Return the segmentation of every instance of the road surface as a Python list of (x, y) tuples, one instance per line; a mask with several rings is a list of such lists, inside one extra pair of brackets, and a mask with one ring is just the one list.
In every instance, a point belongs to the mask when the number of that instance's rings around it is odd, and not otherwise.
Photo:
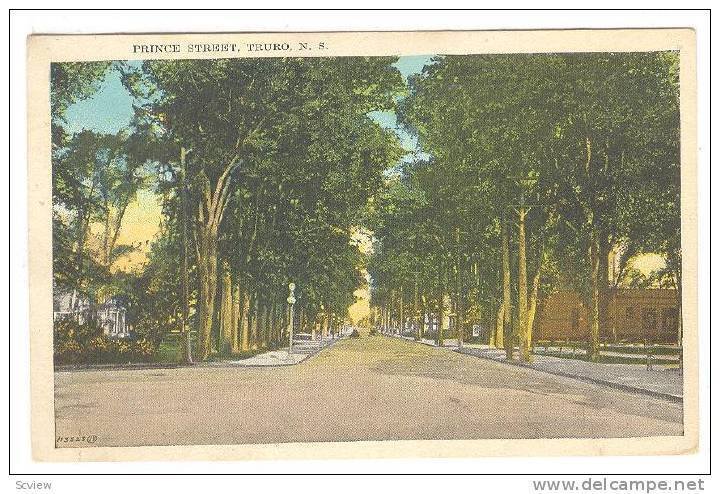
[(599, 437), (682, 435), (682, 408), (679, 404), (478, 358), (399, 339), (365, 335), (358, 339), (344, 339), (300, 365), (274, 368), (197, 367), (193, 368), (58, 372), (55, 379), (57, 436), (97, 435), (95, 446), (214, 444), (368, 440)]

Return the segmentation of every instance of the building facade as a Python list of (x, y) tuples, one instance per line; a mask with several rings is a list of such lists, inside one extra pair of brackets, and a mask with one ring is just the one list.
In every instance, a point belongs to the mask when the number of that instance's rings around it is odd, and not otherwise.
[[(679, 343), (680, 338), (679, 323), (680, 313), (676, 290), (669, 289), (611, 289), (600, 300), (606, 310), (601, 311), (600, 332), (601, 341), (610, 343), (623, 342)], [(554, 340), (587, 341), (590, 335), (590, 325), (591, 317), (590, 308), (576, 291), (561, 291), (553, 294), (542, 301), (538, 311), (533, 336), (535, 341)]]
[(127, 323), (127, 309), (119, 298), (112, 297), (103, 304), (95, 305), (91, 304), (88, 298), (73, 292), (59, 290), (55, 288), (53, 299), (53, 318), (54, 322), (69, 318), (80, 324), (85, 324), (92, 320), (96, 321), (106, 336), (113, 338), (127, 338), (131, 336), (132, 328)]

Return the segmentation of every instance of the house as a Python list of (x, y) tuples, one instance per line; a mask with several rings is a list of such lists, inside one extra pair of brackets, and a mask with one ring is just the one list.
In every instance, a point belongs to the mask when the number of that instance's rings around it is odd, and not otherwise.
[[(605, 311), (601, 311), (600, 332), (600, 340), (606, 342), (624, 342), (677, 343), (679, 339), (679, 305), (676, 291), (671, 289), (610, 289), (601, 298), (601, 302), (605, 307)], [(580, 295), (573, 291), (559, 291), (541, 301), (533, 334), (533, 340), (558, 340), (587, 341), (590, 334), (591, 309)]]
[(127, 311), (124, 305), (119, 298), (115, 297), (96, 307), (96, 315), (99, 325), (103, 328), (104, 334), (112, 338), (127, 338), (131, 336), (130, 326), (126, 323), (126, 315)]
[(77, 292), (61, 290), (56, 287), (53, 294), (53, 322), (71, 317), (79, 324), (84, 324), (91, 320), (96, 320), (106, 336), (113, 338), (126, 338), (131, 336), (131, 327), (126, 321), (127, 309), (120, 297), (112, 297), (105, 302), (97, 305), (92, 304), (88, 297), (82, 295)]

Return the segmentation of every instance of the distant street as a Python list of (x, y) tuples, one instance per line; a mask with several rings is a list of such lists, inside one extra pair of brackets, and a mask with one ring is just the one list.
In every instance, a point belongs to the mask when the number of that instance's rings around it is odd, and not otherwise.
[(206, 367), (170, 369), (62, 372), (56, 374), (57, 435), (97, 435), (95, 446), (167, 445), (406, 439), (442, 439), (608, 437), (682, 435), (682, 405), (472, 357), (393, 338), (363, 335), (360, 339), (344, 339), (300, 365), (275, 368)]

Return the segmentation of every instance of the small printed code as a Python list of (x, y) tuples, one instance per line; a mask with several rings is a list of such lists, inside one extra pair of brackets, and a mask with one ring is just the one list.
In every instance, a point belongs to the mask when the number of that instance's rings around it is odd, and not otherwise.
[(65, 443), (83, 443), (92, 444), (97, 441), (97, 435), (75, 435), (73, 436), (57, 436), (56, 440), (56, 444)]

